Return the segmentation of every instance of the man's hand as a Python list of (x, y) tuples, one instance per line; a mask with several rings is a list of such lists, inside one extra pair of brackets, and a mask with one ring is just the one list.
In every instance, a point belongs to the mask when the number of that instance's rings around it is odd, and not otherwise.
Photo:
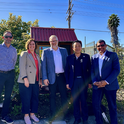
[(94, 82), (93, 85), (98, 86), (102, 85), (101, 84), (101, 82)]
[(98, 86), (98, 88), (105, 87), (107, 84), (108, 83), (104, 80), (102, 80), (101, 83), (102, 84)]
[(47, 87), (49, 85), (49, 81), (50, 80), (46, 79), (45, 78), (44, 83)]
[(69, 84), (67, 84), (66, 87), (67, 89), (71, 90), (71, 88), (69, 88)]
[(40, 79), (39, 87), (43, 88), (42, 87), (42, 79)]
[(93, 85), (95, 85), (99, 88), (103, 87), (102, 84), (102, 82), (101, 81), (93, 83)]
[(24, 84), (28, 89), (29, 86), (29, 82), (27, 78), (24, 78)]

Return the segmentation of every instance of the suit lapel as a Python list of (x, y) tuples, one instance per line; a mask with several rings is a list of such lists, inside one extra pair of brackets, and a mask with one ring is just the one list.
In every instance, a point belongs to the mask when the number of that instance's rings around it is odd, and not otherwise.
[(71, 62), (70, 60), (71, 64), (71, 67), (74, 73), (74, 64), (75, 54), (73, 54), (71, 58)]
[(28, 55), (30, 59), (34, 65), (36, 67), (34, 59), (32, 55), (28, 53)]
[(36, 55), (38, 62), (38, 66), (40, 71), (40, 60), (38, 56)]
[(108, 51), (106, 51), (105, 57), (103, 61), (102, 68), (104, 67), (107, 62), (107, 57), (108, 59), (109, 55)]
[(85, 54), (81, 53), (81, 58), (82, 68), (85, 68), (83, 66), (87, 65), (85, 64), (86, 58)]
[(73, 54), (71, 62), (72, 65), (74, 65), (75, 54)]
[(99, 53), (97, 53), (94, 59), (96, 59), (95, 63), (97, 67), (96, 68), (96, 69), (98, 73), (99, 74), (100, 74), (99, 69)]
[(61, 48), (59, 48), (62, 58), (62, 64), (64, 61), (63, 56), (64, 58), (64, 56)]
[(96, 57), (96, 66), (97, 64), (99, 69), (99, 54), (97, 52)]
[(51, 47), (50, 46), (49, 57), (50, 55), (52, 62), (51, 60), (51, 65), (54, 65), (54, 69), (55, 67), (54, 59), (53, 52), (53, 51)]

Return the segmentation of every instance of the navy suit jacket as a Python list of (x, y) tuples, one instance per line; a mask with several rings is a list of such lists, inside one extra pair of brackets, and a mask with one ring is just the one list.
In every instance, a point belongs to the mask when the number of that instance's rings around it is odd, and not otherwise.
[[(42, 65), (41, 63), (42, 67), (41, 65), (42, 69), (42, 80), (48, 79), (50, 84), (54, 84), (55, 82), (55, 77), (56, 79), (55, 72), (55, 66), (53, 54), (53, 50), (50, 48), (52, 47), (44, 49), (42, 53), (41, 61)], [(67, 50), (64, 48), (59, 47), (59, 48), (62, 58), (63, 69), (65, 70), (66, 61), (66, 57), (68, 56)]]
[[(67, 59), (65, 71), (66, 83), (67, 84), (69, 84), (69, 87), (72, 88), (74, 81), (74, 67), (75, 69), (74, 64), (75, 54), (73, 54), (69, 56), (68, 55)], [(82, 76), (84, 81), (83, 83), (87, 85), (89, 83), (91, 83), (91, 77), (90, 66), (91, 68), (90, 60), (90, 56), (87, 54), (81, 53), (81, 57), (82, 59), (81, 64), (82, 62), (82, 68), (80, 68), (84, 71), (83, 72)]]
[[(117, 54), (114, 52), (106, 51), (105, 58), (103, 61), (102, 69), (101, 70), (102, 80), (106, 80), (109, 84), (105, 86), (105, 89), (108, 90), (115, 90), (119, 89), (118, 80), (117, 82), (117, 77), (120, 72), (120, 66)], [(99, 71), (99, 53), (98, 53), (94, 55), (93, 55), (91, 59), (91, 73), (92, 81), (94, 84), (95, 80), (97, 82), (101, 80), (100, 78)], [(96, 89), (98, 89), (96, 88), (98, 87), (93, 85), (93, 88)]]

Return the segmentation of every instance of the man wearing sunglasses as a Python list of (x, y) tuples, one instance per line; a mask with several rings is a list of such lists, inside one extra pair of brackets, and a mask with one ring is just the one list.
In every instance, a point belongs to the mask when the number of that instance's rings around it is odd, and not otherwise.
[(117, 115), (116, 98), (116, 93), (119, 88), (118, 81), (117, 82), (117, 77), (120, 72), (120, 67), (118, 57), (116, 53), (114, 52), (107, 51), (106, 48), (107, 46), (104, 40), (99, 40), (97, 43), (97, 50), (100, 52), (92, 56), (91, 63), (92, 63), (91, 68), (91, 74), (93, 85), (93, 104), (94, 112), (96, 119), (96, 124), (103, 124), (101, 108), (101, 101), (103, 97), (104, 93), (105, 94), (108, 104), (109, 112), (110, 116), (111, 124), (117, 124)]
[(3, 37), (2, 37), (4, 41), (1, 45), (0, 43), (0, 93), (1, 95), (4, 85), (5, 87), (5, 93), (3, 105), (2, 112), (2, 118), (1, 120), (6, 123), (8, 124), (12, 124), (13, 122), (13, 120), (8, 116), (10, 100), (11, 100), (11, 95), (14, 83), (15, 74), (14, 69), (16, 63), (17, 57), (17, 53), (15, 48), (11, 45), (11, 40), (12, 42), (13, 38), (11, 31), (8, 30), (3, 33)]

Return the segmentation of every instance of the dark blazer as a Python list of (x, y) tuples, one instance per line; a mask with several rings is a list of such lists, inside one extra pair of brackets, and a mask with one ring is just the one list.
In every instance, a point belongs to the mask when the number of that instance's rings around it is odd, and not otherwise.
[[(55, 82), (55, 66), (54, 62), (53, 51), (51, 47), (49, 48), (44, 49), (42, 55), (41, 59), (42, 65), (41, 63), (42, 67), (42, 78), (43, 80), (48, 79), (50, 84), (54, 84)], [(60, 52), (62, 56), (63, 69), (65, 70), (66, 60), (67, 55), (68, 57), (67, 50), (64, 48), (59, 47)]]
[[(107, 90), (115, 90), (119, 89), (118, 80), (117, 82), (117, 77), (120, 72), (120, 67), (118, 57), (116, 53), (114, 52), (106, 51), (105, 58), (103, 61), (103, 63), (101, 71), (102, 77), (101, 76), (102, 80), (105, 80), (110, 84), (108, 85), (106, 85), (105, 88)], [(92, 62), (91, 68), (91, 72), (92, 82), (93, 82), (97, 81), (96, 82), (101, 80), (100, 78), (99, 71), (99, 53), (98, 53), (94, 55), (93, 55), (91, 59), (91, 64)], [(98, 87), (93, 85), (93, 88), (96, 89), (98, 89), (96, 88)]]
[[(69, 84), (69, 87), (72, 88), (74, 81), (74, 67), (75, 69), (74, 64), (75, 54), (73, 54), (69, 56), (68, 55), (67, 59), (65, 71), (66, 80), (66, 84)], [(90, 66), (91, 68), (90, 60), (90, 56), (87, 54), (81, 53), (81, 57), (82, 59), (81, 64), (82, 62), (82, 68), (81, 68), (83, 71), (83, 75), (82, 76), (84, 80), (84, 83), (87, 84), (91, 83), (91, 77)]]

